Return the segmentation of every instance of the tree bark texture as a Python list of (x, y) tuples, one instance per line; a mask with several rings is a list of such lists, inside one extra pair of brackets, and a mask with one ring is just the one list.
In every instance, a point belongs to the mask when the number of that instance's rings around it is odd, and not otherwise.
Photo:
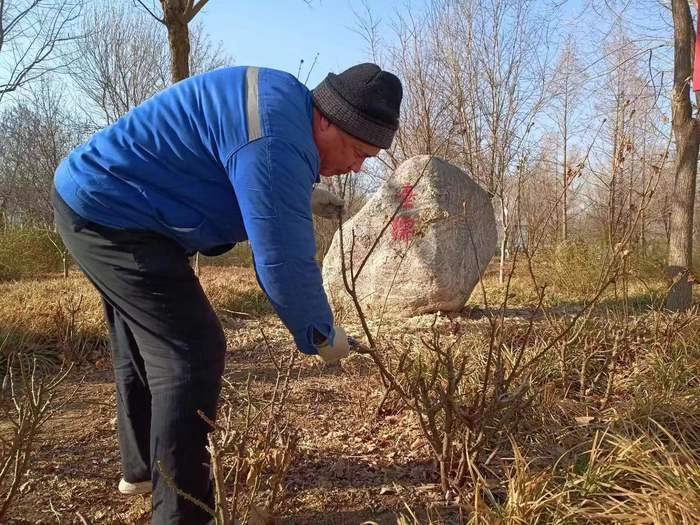
[(671, 282), (666, 301), (666, 307), (671, 310), (682, 311), (688, 308), (692, 301), (692, 286), (690, 276), (690, 269), (692, 262), (693, 219), (698, 157), (700, 138), (697, 119), (692, 116), (692, 106), (690, 98), (690, 87), (695, 34), (688, 0), (673, 0), (672, 7), (674, 30), (674, 83), (672, 97), (672, 125), (676, 148), (674, 189), (670, 209), (670, 234), (667, 267), (667, 275)]
[(162, 23), (167, 27), (171, 59), (171, 77), (173, 84), (190, 76), (189, 60), (190, 50), (190, 41), (188, 24), (206, 4), (208, 0), (168, 0), (160, 0), (163, 13)]

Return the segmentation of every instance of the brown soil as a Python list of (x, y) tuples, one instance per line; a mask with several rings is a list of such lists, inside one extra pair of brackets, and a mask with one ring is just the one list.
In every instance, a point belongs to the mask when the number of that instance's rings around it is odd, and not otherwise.
[[(375, 417), (374, 410), (379, 401), (378, 380), (363, 356), (349, 358), (342, 371), (324, 368), (313, 358), (302, 356), (297, 360), (298, 372), (288, 404), (288, 418), (300, 433), (299, 452), (287, 481), (287, 489), (278, 516), (281, 524), (358, 524), (368, 520), (383, 524), (394, 524), (399, 513), (406, 510), (406, 503), (416, 510), (438, 499), (434, 466), (430, 462), (426, 443), (420, 438), (416, 424), (403, 414)], [(77, 392), (44, 427), (31, 469), (9, 514), (9, 524), (49, 523), (150, 524), (150, 496), (126, 497), (117, 492), (116, 486), (121, 475), (115, 427), (115, 395), (108, 358), (103, 357), (73, 371), (59, 393), (65, 400), (77, 387)], [(230, 315), (221, 315), (229, 343), (226, 372), (228, 379), (240, 383), (251, 373), (256, 388), (271, 391), (276, 374), (271, 357), (283, 361), (291, 348), (290, 337), (273, 315), (248, 319)], [(272, 355), (266, 350), (259, 328), (262, 323), (274, 349)]]

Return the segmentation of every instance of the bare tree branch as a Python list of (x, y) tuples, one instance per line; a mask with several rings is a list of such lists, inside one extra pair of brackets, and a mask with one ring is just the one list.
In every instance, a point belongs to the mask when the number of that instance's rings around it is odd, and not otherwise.
[(190, 0), (190, 4), (186, 12), (187, 14), (185, 18), (188, 24), (201, 10), (208, 2), (208, 0), (199, 0), (196, 5), (192, 5), (195, 0)]
[(47, 73), (63, 67), (66, 57), (57, 52), (59, 48), (78, 37), (70, 31), (82, 11), (82, 0), (58, 0), (47, 2), (36, 0), (26, 0), (10, 4), (1, 1), (0, 9), (0, 101), (4, 94), (12, 92)]
[(160, 17), (157, 16), (143, 1), (144, 0), (135, 0), (150, 16), (160, 23), (165, 24), (165, 22), (164, 18)]

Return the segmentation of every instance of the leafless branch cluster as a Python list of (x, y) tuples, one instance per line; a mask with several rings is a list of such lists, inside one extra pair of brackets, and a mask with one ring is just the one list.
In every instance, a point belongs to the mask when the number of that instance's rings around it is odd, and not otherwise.
[[(213, 509), (179, 489), (163, 467), (159, 466), (166, 482), (171, 488), (200, 506), (212, 516), (216, 525), (229, 525), (241, 522), (268, 523), (273, 515), (284, 494), (286, 479), (297, 452), (298, 437), (295, 429), (290, 426), (285, 414), (292, 388), (297, 352), (293, 350), (284, 364), (272, 359), (277, 371), (276, 379), (269, 399), (260, 398), (253, 388), (254, 379), (249, 375), (244, 384), (225, 383), (220, 421), (213, 422), (200, 412), (200, 416), (208, 422), (212, 429), (209, 438), (209, 449), (215, 493), (215, 504)], [(271, 349), (263, 330), (262, 334), (271, 356)]]
[(36, 80), (42, 76), (63, 67), (69, 57), (69, 50), (66, 44), (79, 36), (75, 31), (74, 24), (81, 14), (83, 0), (28, 0), (12, 1), (2, 0), (0, 4), (0, 102), (5, 94), (12, 92)]
[(67, 396), (59, 403), (55, 401), (58, 388), (64, 381), (71, 370), (70, 366), (47, 376), (38, 369), (36, 360), (27, 359), (23, 354), (8, 353), (7, 336), (0, 344), (4, 368), (4, 378), (0, 395), (0, 415), (3, 421), (3, 429), (0, 433), (0, 486), (4, 495), (0, 499), (0, 520), (4, 517), (17, 494), (30, 467), (40, 431), (46, 423), (71, 397)]

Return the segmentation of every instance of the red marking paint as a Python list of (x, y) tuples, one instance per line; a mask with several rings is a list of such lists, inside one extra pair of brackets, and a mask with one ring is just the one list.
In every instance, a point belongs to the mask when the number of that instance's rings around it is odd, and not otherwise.
[(398, 216), (392, 222), (392, 239), (395, 241), (404, 241), (409, 242), (412, 238), (414, 234), (415, 218), (408, 216)]
[(409, 184), (404, 184), (400, 191), (400, 195), (402, 203), (402, 209), (409, 209), (413, 208), (414, 203), (413, 202), (414, 195), (412, 186)]
[[(399, 213), (392, 222), (392, 241), (401, 241), (408, 242), (414, 237), (415, 218), (407, 214), (403, 214)], [(401, 210), (411, 210), (414, 206), (414, 193), (411, 184), (404, 184), (399, 192), (399, 196), (401, 201)]]

